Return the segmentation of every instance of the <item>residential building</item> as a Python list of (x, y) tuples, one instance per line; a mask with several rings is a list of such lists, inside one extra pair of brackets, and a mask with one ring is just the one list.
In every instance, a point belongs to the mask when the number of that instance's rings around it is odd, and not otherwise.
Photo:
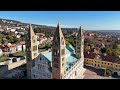
[(0, 57), (3, 53), (3, 52), (1, 48), (0, 49)]
[(95, 53), (89, 52), (90, 53), (85, 53), (85, 58), (84, 65), (94, 67), (100, 69), (109, 69), (113, 72), (111, 73), (118, 73), (116, 74), (120, 75), (120, 57), (117, 57), (105, 55), (100, 55), (99, 53), (99, 55)]
[(17, 44), (16, 47), (16, 51), (22, 51), (22, 45), (21, 44)]
[(11, 43), (7, 44), (1, 45), (0, 46), (3, 52), (14, 53), (16, 52), (16, 44), (9, 44)]
[(23, 52), (26, 48), (25, 41), (21, 41), (20, 43), (22, 46), (22, 50)]

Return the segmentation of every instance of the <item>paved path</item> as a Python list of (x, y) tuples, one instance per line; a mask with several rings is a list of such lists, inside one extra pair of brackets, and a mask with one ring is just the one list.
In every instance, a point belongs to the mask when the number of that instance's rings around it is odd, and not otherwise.
[(78, 75), (79, 76), (75, 79), (83, 79), (84, 77), (84, 73), (86, 70), (87, 69), (83, 68)]
[(118, 78), (108, 77), (104, 77), (104, 70), (98, 69), (93, 68), (95, 67), (87, 67), (85, 72), (84, 73), (84, 78), (82, 79), (116, 79)]

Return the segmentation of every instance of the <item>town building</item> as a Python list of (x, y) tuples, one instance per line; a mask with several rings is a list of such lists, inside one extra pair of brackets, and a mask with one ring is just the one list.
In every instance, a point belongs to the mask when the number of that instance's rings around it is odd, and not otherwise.
[(85, 55), (85, 58), (84, 65), (93, 67), (98, 69), (102, 69), (106, 70), (107, 69), (111, 70), (112, 74), (116, 73), (118, 73), (116, 74), (120, 76), (120, 57), (117, 57), (105, 55), (98, 54), (90, 52), (87, 52), (83, 55)]
[(0, 57), (3, 53), (3, 52), (1, 48), (0, 49)]

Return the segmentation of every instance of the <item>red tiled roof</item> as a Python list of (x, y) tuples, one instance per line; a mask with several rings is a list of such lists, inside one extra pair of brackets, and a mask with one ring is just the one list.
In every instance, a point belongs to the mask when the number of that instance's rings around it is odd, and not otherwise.
[(21, 41), (20, 44), (24, 45), (25, 43), (25, 41)]
[(94, 59), (96, 55), (99, 55), (100, 57), (103, 61), (107, 61), (115, 63), (119, 63), (120, 65), (120, 58), (117, 56), (112, 56), (100, 54), (98, 54), (91, 52), (87, 53), (89, 52), (85, 52), (84, 55), (85, 59), (86, 58)]
[(10, 48), (11, 47), (16, 47), (16, 44), (7, 45), (9, 44), (2, 44), (4, 45), (0, 45), (2, 47), (6, 47), (6, 46)]
[(85, 58), (89, 58), (94, 59), (97, 54), (96, 53), (86, 52), (85, 51), (84, 56)]
[(16, 47), (16, 44), (12, 44), (10, 45), (6, 45), (4, 46), (12, 47)]

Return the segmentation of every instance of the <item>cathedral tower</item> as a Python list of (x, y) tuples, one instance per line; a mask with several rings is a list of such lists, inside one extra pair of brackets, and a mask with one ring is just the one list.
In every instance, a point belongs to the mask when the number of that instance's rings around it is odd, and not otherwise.
[(59, 22), (55, 32), (52, 44), (52, 75), (53, 79), (62, 79), (62, 77), (66, 72), (66, 60), (65, 55), (66, 51), (65, 53), (66, 44), (65, 46), (65, 40), (62, 32), (60, 27)]
[(35, 59), (38, 55), (38, 50), (37, 37), (34, 32), (30, 23), (29, 28), (26, 38), (26, 54), (27, 68), (27, 78), (30, 79), (31, 79), (31, 72), (32, 74), (31, 70), (35, 63)]
[(81, 59), (79, 58), (84, 58), (84, 32), (82, 28), (80, 27), (82, 26), (80, 26), (77, 37), (76, 38), (76, 53), (78, 58)]

